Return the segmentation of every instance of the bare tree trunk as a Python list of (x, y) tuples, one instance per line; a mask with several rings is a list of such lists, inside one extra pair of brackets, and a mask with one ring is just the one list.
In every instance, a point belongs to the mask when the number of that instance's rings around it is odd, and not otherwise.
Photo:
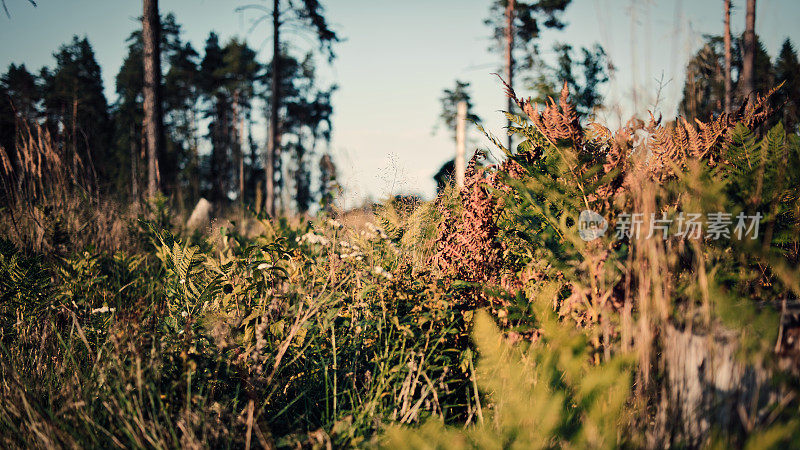
[(160, 87), (161, 81), (160, 40), (160, 18), (158, 10), (158, 0), (143, 0), (143, 26), (142, 30), (144, 50), (144, 85), (143, 89), (144, 97), (144, 121), (148, 161), (148, 196), (153, 198), (159, 190), (158, 157), (161, 151), (163, 139), (163, 122)]
[(747, 0), (746, 11), (746, 22), (743, 40), (742, 84), (741, 82), (743, 96), (751, 95), (755, 90), (754, 71), (756, 43), (755, 30), (756, 0)]
[(270, 124), (267, 154), (266, 181), (266, 210), (269, 215), (275, 216), (275, 166), (279, 156), (280, 136), (279, 123), (278, 116), (280, 104), (279, 79), (280, 65), (280, 46), (279, 33), (280, 21), (279, 0), (273, 0), (273, 53), (271, 83), (271, 93)]
[(233, 116), (234, 142), (236, 155), (235, 158), (237, 166), (238, 176), (238, 190), (240, 206), (244, 207), (244, 162), (243, 127), (243, 117), (240, 99), (240, 92), (238, 89), (234, 92), (233, 99)]
[[(199, 170), (199, 153), (198, 155), (199, 146), (197, 132), (198, 127), (197, 122), (197, 114), (193, 105), (190, 110), (191, 124), (192, 122), (191, 133), (191, 150), (192, 166), (195, 171)], [(200, 184), (198, 176), (191, 176), (192, 182), (191, 181), (192, 190), (192, 200), (195, 201), (200, 197)]]
[(139, 192), (138, 185), (138, 158), (136, 140), (135, 125), (131, 122), (130, 129), (130, 149), (131, 171), (131, 194), (133, 203), (138, 203)]
[(466, 101), (458, 101), (457, 108), (456, 133), (455, 177), (455, 183), (458, 188), (464, 187), (466, 160), (466, 119), (468, 106)]
[(72, 105), (71, 127), (72, 153), (72, 165), (73, 173), (77, 173), (77, 160), (78, 156), (77, 141), (77, 121), (78, 99), (74, 95)]
[(731, 65), (732, 56), (731, 51), (730, 11), (731, 4), (731, 0), (723, 0), (724, 8), (724, 54), (725, 62), (724, 87), (725, 91), (724, 108), (726, 114), (730, 114), (731, 110), (732, 96)]
[[(506, 13), (506, 53), (505, 57), (506, 61), (506, 80), (509, 86), (513, 89), (513, 84), (514, 62), (513, 56), (514, 38), (514, 31), (513, 24), (514, 18), (515, 0), (508, 0), (505, 15)], [(508, 111), (510, 114), (513, 110), (514, 102), (509, 96), (508, 101)], [(510, 152), (513, 143), (512, 141), (512, 137), (509, 133), (508, 140), (508, 148)], [(511, 127), (512, 123), (509, 119), (508, 126)]]
[(239, 129), (238, 133), (239, 149), (239, 182), (240, 202), (242, 206), (244, 206), (245, 190), (244, 158), (244, 126), (243, 122), (244, 120), (241, 116), (239, 119)]

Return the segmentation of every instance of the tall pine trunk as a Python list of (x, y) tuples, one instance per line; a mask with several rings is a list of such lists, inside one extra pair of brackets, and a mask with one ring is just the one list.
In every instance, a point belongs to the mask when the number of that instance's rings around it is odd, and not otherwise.
[(162, 148), (163, 138), (163, 120), (161, 100), (160, 22), (158, 7), (158, 0), (143, 0), (143, 26), (142, 30), (144, 50), (144, 85), (143, 89), (144, 99), (144, 122), (148, 161), (148, 196), (152, 198), (159, 190), (158, 158)]
[(730, 12), (731, 0), (723, 0), (724, 6), (724, 55), (725, 61), (724, 86), (725, 92), (724, 103), (725, 113), (729, 115), (731, 111), (732, 97), (731, 64), (732, 57), (731, 50)]
[(280, 74), (280, 42), (279, 35), (280, 19), (279, 14), (280, 0), (273, 0), (273, 53), (271, 83), (271, 92), (270, 125), (267, 153), (266, 182), (266, 210), (269, 215), (275, 216), (275, 169), (277, 161), (279, 157), (280, 135), (278, 114), (280, 105), (279, 78)]
[(138, 181), (138, 155), (136, 143), (136, 131), (133, 121), (130, 125), (130, 135), (129, 142), (130, 146), (131, 182), (131, 197), (134, 204), (138, 203), (139, 194)]
[(754, 72), (756, 39), (755, 32), (756, 0), (747, 0), (746, 11), (746, 22), (743, 40), (742, 87), (742, 92), (744, 96), (751, 95), (755, 90)]
[[(515, 0), (508, 0), (506, 11), (506, 52), (505, 57), (506, 61), (506, 79), (509, 86), (513, 89), (513, 84), (514, 62), (513, 56), (514, 38), (514, 33), (513, 24), (514, 18)], [(509, 96), (508, 101), (508, 112), (512, 113), (514, 105), (514, 101)], [(512, 144), (512, 137), (509, 133), (508, 140), (508, 149), (511, 150)], [(509, 119), (508, 126), (509, 128), (513, 125)]]
[(244, 181), (244, 149), (243, 138), (244, 134), (243, 125), (244, 116), (242, 112), (241, 96), (240, 91), (236, 89), (233, 95), (233, 106), (232, 110), (233, 116), (233, 122), (232, 126), (234, 133), (234, 138), (233, 142), (235, 154), (236, 171), (238, 175), (238, 191), (240, 207), (243, 209), (245, 192)]

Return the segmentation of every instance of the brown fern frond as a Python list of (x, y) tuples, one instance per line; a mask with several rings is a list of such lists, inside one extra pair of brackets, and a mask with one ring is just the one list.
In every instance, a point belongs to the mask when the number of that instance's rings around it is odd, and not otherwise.
[(491, 74), (498, 77), (504, 87), (504, 92), (507, 97), (511, 99), (521, 107), (522, 107), (522, 100), (518, 99), (513, 89), (500, 75), (496, 73)]
[(613, 139), (613, 133), (606, 127), (598, 123), (594, 122), (588, 124), (585, 128), (585, 134), (584, 138), (587, 142), (602, 143), (607, 142)]
[(526, 100), (517, 98), (512, 88), (501, 78), (507, 96), (513, 100), (523, 111), (532, 122), (539, 132), (543, 135), (553, 144), (559, 141), (568, 140), (576, 151), (582, 149), (584, 132), (579, 122), (576, 110), (569, 98), (569, 90), (566, 82), (562, 89), (558, 105), (552, 98), (541, 113), (537, 103), (532, 103), (530, 98)]
[[(465, 174), (465, 183), (459, 194), (462, 207), (460, 214), (453, 214), (450, 208), (441, 199), (437, 199), (437, 208), (445, 219), (439, 224), (436, 251), (430, 261), (433, 266), (447, 276), (466, 281), (484, 283), (500, 283), (503, 264), (503, 246), (498, 238), (499, 230), (496, 220), (499, 213), (498, 200), (490, 191), (489, 187), (497, 182), (493, 177), (487, 178), (485, 169), (477, 167), (478, 160), (484, 156), (482, 152), (477, 152), (469, 161)], [(487, 299), (478, 289), (469, 294), (470, 302), (482, 302)]]

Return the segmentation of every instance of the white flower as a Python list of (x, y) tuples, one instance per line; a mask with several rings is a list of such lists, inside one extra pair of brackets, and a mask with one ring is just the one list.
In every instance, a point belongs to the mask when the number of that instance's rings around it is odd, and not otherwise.
[(385, 270), (380, 266), (375, 266), (373, 270), (373, 273), (377, 275), (381, 276), (389, 280), (393, 279), (393, 275)]
[(371, 222), (367, 222), (366, 225), (374, 234), (385, 240), (389, 238), (382, 228), (377, 226)]
[(335, 229), (339, 229), (343, 228), (342, 224), (336, 220), (331, 218), (331, 219), (328, 220), (328, 224)]
[(92, 309), (91, 313), (94, 314), (106, 313), (111, 312), (115, 312), (115, 308), (110, 308), (107, 306), (103, 306), (103, 307)]
[(311, 244), (316, 244), (326, 246), (329, 244), (329, 240), (325, 236), (318, 235), (312, 232), (308, 232), (301, 237), (301, 241)]
[(182, 311), (181, 314), (181, 316), (185, 318), (186, 316), (187, 318), (188, 314), (186, 311)]

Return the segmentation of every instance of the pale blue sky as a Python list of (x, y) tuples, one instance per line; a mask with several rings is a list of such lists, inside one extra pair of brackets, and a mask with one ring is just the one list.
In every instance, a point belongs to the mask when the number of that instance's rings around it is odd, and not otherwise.
[[(435, 187), (430, 177), (452, 156), (453, 145), (448, 132), (431, 133), (440, 111), (439, 96), (457, 78), (471, 82), (476, 111), (489, 131), (502, 136), (504, 98), (497, 79), (489, 73), (499, 70), (502, 56), (488, 52), (490, 31), (484, 24), (491, 0), (323, 0), (329, 21), (346, 40), (336, 47), (337, 59), (325, 76), (341, 86), (334, 98), (334, 132), (332, 151), (341, 169), (348, 193), (342, 206), (349, 207), (366, 197), (378, 198), (397, 191), (432, 196)], [(562, 31), (544, 31), (541, 46), (547, 53), (555, 41), (566, 41), (577, 47), (597, 42), (604, 46), (617, 69), (615, 81), (606, 87), (609, 104), (621, 105), (621, 112), (608, 111), (608, 120), (631, 115), (633, 79), (639, 87), (639, 113), (653, 107), (658, 77), (669, 83), (662, 89), (659, 109), (668, 117), (673, 116), (682, 86), (683, 68), (690, 54), (698, 48), (705, 33), (722, 33), (722, 0), (669, 1), (639, 0), (633, 10), (631, 0), (574, 0), (564, 17), (569, 25)], [(89, 36), (102, 68), (107, 93), (113, 101), (113, 80), (126, 51), (125, 39), (135, 27), (142, 3), (137, 0), (38, 0), (39, 8), (33, 8), (25, 0), (7, 0), (12, 18), (0, 17), (0, 68), (3, 72), (10, 62), (25, 63), (32, 71), (53, 63), (52, 53), (74, 34)], [(255, 14), (234, 12), (235, 7), (264, 0), (160, 0), (161, 12), (174, 12), (186, 38), (200, 51), (210, 30), (216, 30), (223, 39), (246, 35)], [(757, 31), (773, 56), (786, 36), (800, 45), (800, 0), (758, 0)], [(261, 49), (261, 61), (270, 60), (270, 45), (260, 46), (272, 30), (263, 24), (247, 37), (252, 46)], [(744, 26), (744, 0), (733, 0), (732, 32), (740, 33)], [(488, 143), (473, 130), (474, 146), (486, 147)], [(298, 46), (308, 48), (306, 41), (295, 40)], [(525, 94), (524, 88), (517, 86), (518, 93)]]

